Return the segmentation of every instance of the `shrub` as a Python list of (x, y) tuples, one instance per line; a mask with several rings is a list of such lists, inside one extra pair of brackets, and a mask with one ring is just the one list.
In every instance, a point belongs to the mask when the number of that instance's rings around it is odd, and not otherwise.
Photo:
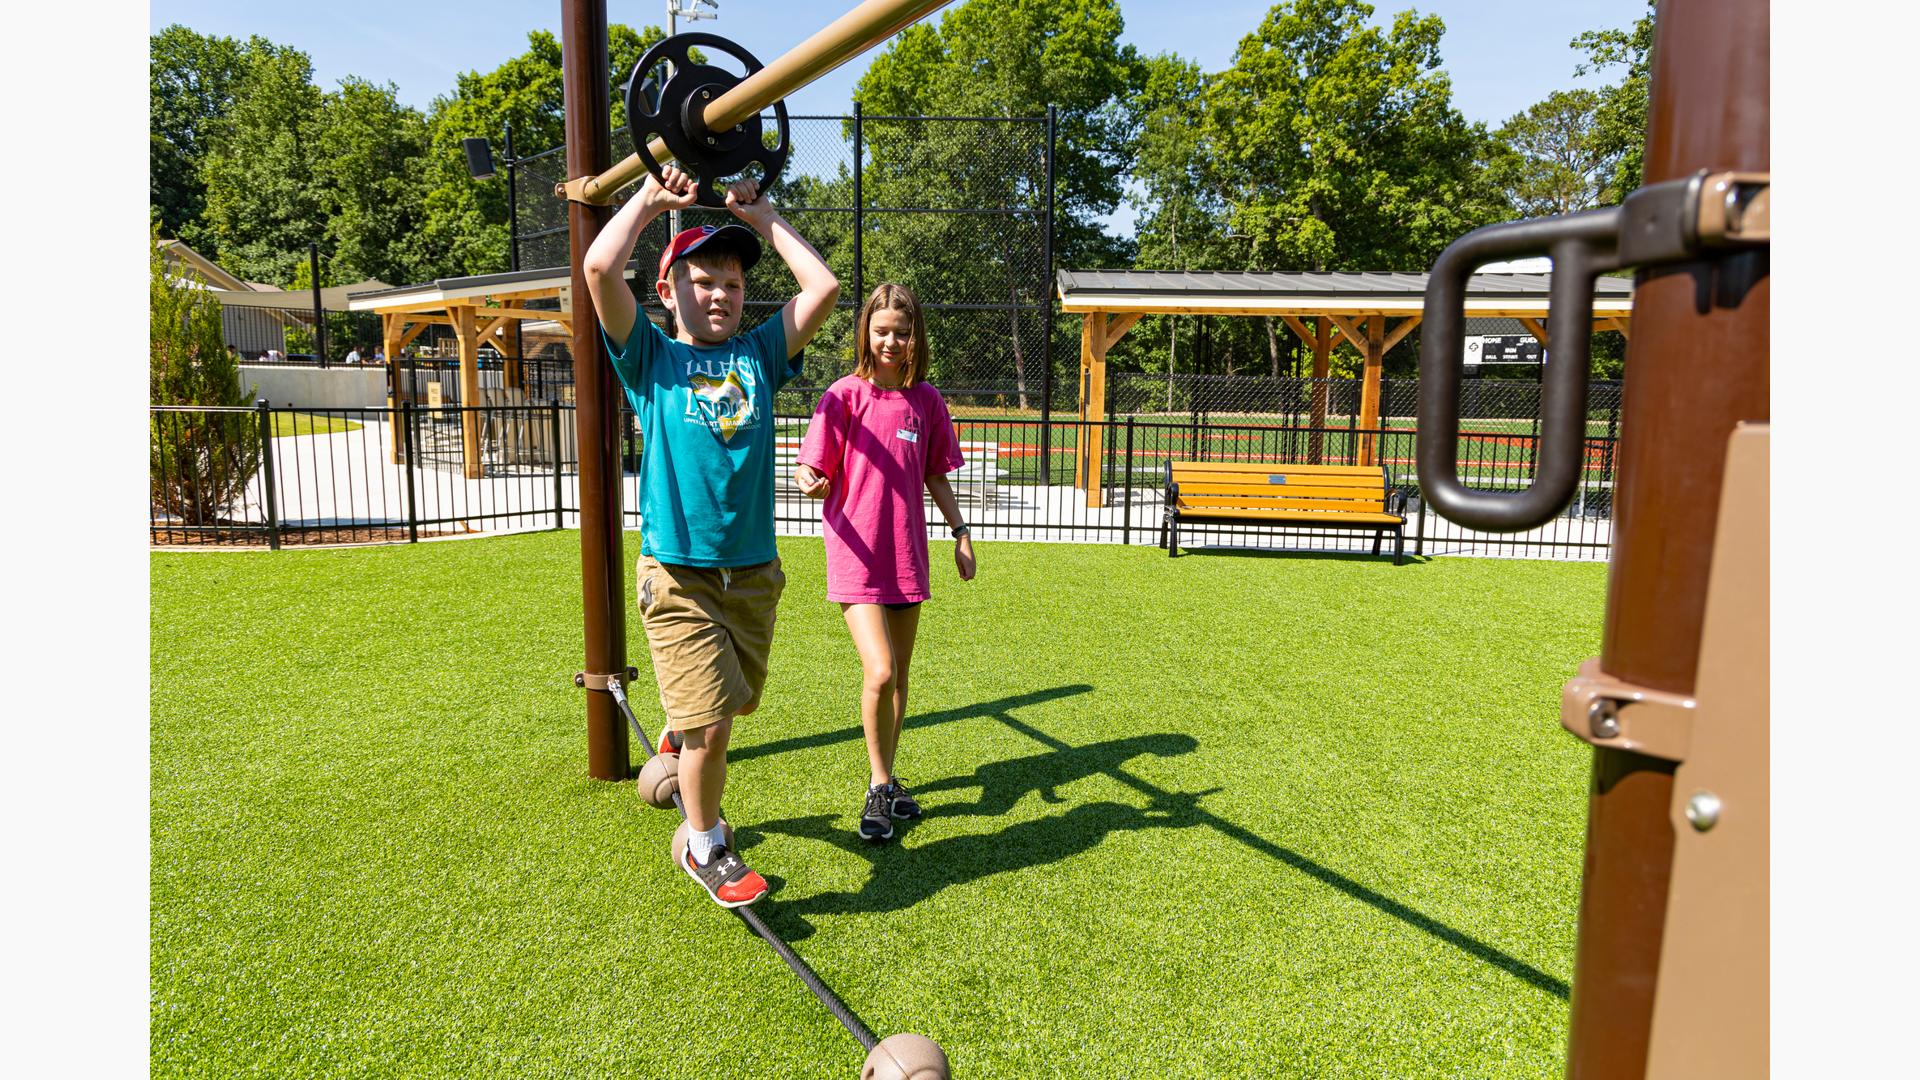
[[(259, 466), (260, 447), (256, 418), (248, 412), (193, 411), (175, 412), (150, 412), (150, 495), (154, 512), (193, 524), (217, 524), (231, 520), (233, 510)], [(150, 237), (150, 403), (155, 406), (249, 407), (251, 388), (241, 385), (237, 357), (226, 349), (222, 332), (221, 306), (196, 275), (189, 280), (171, 279), (157, 230)]]

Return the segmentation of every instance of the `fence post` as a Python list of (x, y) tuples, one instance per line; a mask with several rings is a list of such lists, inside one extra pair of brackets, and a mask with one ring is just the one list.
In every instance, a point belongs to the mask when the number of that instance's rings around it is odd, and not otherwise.
[(272, 420), (268, 401), (262, 397), (255, 402), (258, 436), (261, 448), (269, 544), (270, 550), (278, 551), (281, 545), (278, 517), (276, 477), (273, 460), (272, 431)]
[(1055, 157), (1057, 122), (1057, 107), (1049, 103), (1046, 116), (1043, 252), (1044, 278), (1041, 291), (1043, 301), (1042, 370), (1042, 447), (1041, 452), (1042, 486), (1051, 485), (1051, 423), (1053, 377), (1051, 355), (1053, 323), (1054, 269), (1053, 253), (1055, 194)]
[(329, 368), (325, 344), (325, 320), (322, 297), (317, 249), (317, 243), (310, 243), (310, 274), (312, 281), (312, 299), (314, 315), (314, 332), (315, 354), (318, 367), (324, 369)]
[(856, 311), (865, 303), (863, 255), (864, 207), (862, 184), (864, 145), (862, 104), (856, 100), (853, 106), (853, 190), (854, 212), (853, 247), (854, 251), (853, 270), (853, 304)]
[(1123, 494), (1123, 546), (1130, 545), (1130, 526), (1133, 483), (1132, 485), (1135, 417), (1129, 413), (1126, 422), (1125, 451), (1125, 486)]
[(562, 469), (562, 432), (560, 419), (561, 405), (557, 398), (552, 401), (551, 425), (550, 434), (554, 472), (554, 528), (559, 529), (564, 527), (564, 511)]
[(415, 404), (409, 399), (402, 403), (406, 448), (406, 463), (405, 467), (409, 542), (417, 542), (419, 517), (414, 477), (417, 464), (415, 429)]

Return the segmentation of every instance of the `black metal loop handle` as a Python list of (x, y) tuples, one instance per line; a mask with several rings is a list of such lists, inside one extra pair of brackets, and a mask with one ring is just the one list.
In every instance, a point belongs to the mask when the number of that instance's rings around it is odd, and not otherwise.
[[(1417, 470), (1424, 499), (1443, 517), (1470, 528), (1490, 532), (1518, 532), (1544, 524), (1566, 507), (1574, 495), (1585, 459), (1587, 395), (1594, 278), (1617, 267), (1621, 208), (1613, 207), (1549, 218), (1491, 225), (1466, 234), (1444, 250), (1432, 268), (1425, 295), (1420, 354), (1420, 397), (1418, 409)], [(1548, 365), (1543, 377), (1541, 428), (1533, 483), (1518, 493), (1474, 490), (1461, 483), (1458, 474), (1459, 399), (1464, 345), (1465, 291), (1475, 269), (1490, 262), (1543, 255), (1553, 260), (1548, 316)]]

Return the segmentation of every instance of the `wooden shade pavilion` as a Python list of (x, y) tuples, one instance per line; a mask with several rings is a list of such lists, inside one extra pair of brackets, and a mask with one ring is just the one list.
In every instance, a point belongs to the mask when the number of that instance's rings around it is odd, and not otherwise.
[[(349, 299), (351, 310), (376, 313), (381, 317), (384, 348), (391, 372), (399, 353), (430, 325), (450, 326), (457, 342), (461, 401), (470, 405), (480, 401), (479, 345), (499, 337), (518, 322), (552, 321), (572, 333), (571, 279), (569, 268), (559, 267), (432, 281), (424, 284), (355, 294)], [(480, 438), (481, 417), (477, 411), (462, 412), (462, 445), (467, 479), (479, 479), (483, 474)], [(509, 356), (504, 374), (508, 386), (522, 385), (519, 358)], [(392, 451), (397, 462), (400, 440), (398, 409), (390, 415)], [(528, 306), (534, 301), (557, 301), (557, 308)]]
[[(1260, 316), (1279, 318), (1313, 349), (1315, 379), (1328, 378), (1331, 351), (1338, 338), (1348, 341), (1364, 357), (1359, 418), (1358, 464), (1375, 464), (1380, 396), (1385, 353), (1420, 324), (1427, 274), (1391, 272), (1318, 272), (1262, 273), (1167, 271), (1059, 271), (1056, 282), (1062, 311), (1082, 314), (1079, 418), (1083, 421), (1105, 420), (1106, 358), (1112, 347), (1146, 314)], [(1484, 273), (1475, 275), (1465, 297), (1468, 318), (1514, 318), (1544, 345), (1551, 273)], [(1632, 281), (1622, 278), (1601, 278), (1595, 284), (1594, 329), (1630, 333)], [(1082, 425), (1076, 449), (1075, 486), (1085, 490), (1089, 508), (1102, 505), (1093, 427)], [(1318, 383), (1312, 398), (1309, 426), (1324, 427), (1327, 402), (1325, 383)]]

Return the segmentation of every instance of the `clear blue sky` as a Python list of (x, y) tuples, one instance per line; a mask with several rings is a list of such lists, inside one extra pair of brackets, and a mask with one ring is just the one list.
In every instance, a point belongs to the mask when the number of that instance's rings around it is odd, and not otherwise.
[[(425, 111), (435, 96), (451, 92), (458, 71), (489, 70), (525, 50), (525, 32), (539, 28), (559, 33), (560, 0), (509, 3), (502, 0), (334, 0), (330, 3), (261, 3), (257, 0), (151, 0), (150, 30), (178, 22), (200, 33), (244, 37), (255, 33), (305, 51), (312, 59), (318, 84), (329, 89), (348, 74), (397, 85), (400, 100)], [(1440, 16), (1447, 27), (1441, 50), (1454, 87), (1456, 105), (1468, 118), (1496, 125), (1557, 89), (1600, 84), (1594, 77), (1576, 80), (1573, 68), (1581, 58), (1568, 43), (1583, 30), (1630, 26), (1645, 10), (1644, 0), (1433, 0), (1414, 3), (1377, 2), (1375, 20), (1383, 25), (1408, 7)], [(1119, 0), (1126, 25), (1124, 40), (1147, 54), (1174, 52), (1214, 72), (1228, 67), (1240, 38), (1253, 30), (1271, 5), (1257, 0), (1218, 0), (1198, 4)], [(766, 63), (853, 7), (855, 0), (719, 0), (719, 18), (681, 27), (718, 33), (737, 41)], [(788, 110), (796, 114), (839, 114), (850, 108), (852, 89), (876, 48), (789, 97)], [(636, 3), (612, 0), (608, 18), (634, 27), (665, 24), (665, 0)], [(1110, 226), (1130, 234), (1132, 215), (1124, 206)]]
[[(434, 96), (451, 91), (457, 71), (490, 69), (525, 49), (525, 30), (544, 28), (558, 33), (560, 1), (506, 2), (499, 0), (335, 0), (329, 3), (261, 3), (257, 0), (152, 0), (149, 21), (153, 31), (177, 21), (199, 32), (243, 37), (257, 33), (310, 54), (319, 84), (329, 88), (348, 73), (397, 85), (401, 100), (424, 110)], [(1643, 0), (1428, 0), (1412, 3), (1376, 3), (1376, 20), (1384, 24), (1406, 7), (1441, 16), (1447, 27), (1442, 53), (1455, 87), (1457, 105), (1467, 117), (1496, 124), (1556, 89), (1573, 87), (1576, 56), (1567, 43), (1582, 30), (1628, 26), (1646, 9)], [(1254, 28), (1270, 5), (1252, 0), (1220, 0), (1197, 4), (1121, 0), (1128, 41), (1147, 54), (1172, 51), (1215, 71), (1228, 66), (1239, 39)], [(853, 0), (719, 0), (721, 18), (692, 27), (729, 36), (766, 62), (853, 7)], [(790, 112), (835, 114), (849, 107), (852, 89), (871, 52), (790, 97)], [(630, 25), (664, 24), (665, 0), (637, 3), (613, 1), (608, 18)]]

